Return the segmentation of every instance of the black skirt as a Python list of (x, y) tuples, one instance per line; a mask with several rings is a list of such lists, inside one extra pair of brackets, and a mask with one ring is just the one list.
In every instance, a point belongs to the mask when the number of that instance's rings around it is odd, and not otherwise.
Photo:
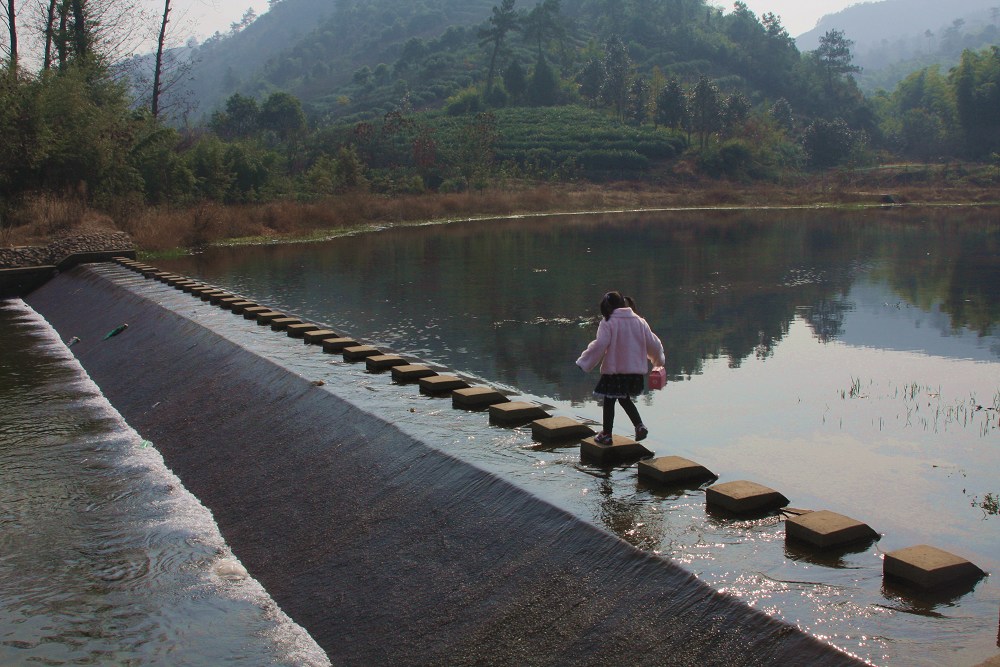
[(645, 377), (641, 374), (602, 374), (593, 392), (596, 396), (613, 399), (626, 398), (634, 398), (641, 395), (645, 387)]

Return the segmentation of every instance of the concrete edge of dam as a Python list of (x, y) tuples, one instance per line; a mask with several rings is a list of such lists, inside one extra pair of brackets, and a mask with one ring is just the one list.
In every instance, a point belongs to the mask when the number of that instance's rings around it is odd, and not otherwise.
[(851, 657), (728, 596), (719, 595), (674, 564), (641, 551), (493, 475), (439, 451), (366, 410), (83, 266), (60, 274), (24, 299), (65, 338), (99, 341), (113, 325), (127, 321), (131, 328), (108, 345), (75, 345), (71, 351), (126, 421), (160, 450), (167, 465), (211, 511), (235, 554), (291, 618), (304, 627), (336, 664), (443, 664), (824, 665), (857, 664)]

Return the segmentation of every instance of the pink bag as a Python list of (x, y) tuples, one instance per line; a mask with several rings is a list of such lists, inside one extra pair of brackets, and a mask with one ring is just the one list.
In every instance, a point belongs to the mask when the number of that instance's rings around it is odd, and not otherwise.
[(650, 390), (662, 389), (666, 383), (666, 373), (665, 368), (661, 366), (658, 366), (653, 368), (649, 375), (648, 384)]

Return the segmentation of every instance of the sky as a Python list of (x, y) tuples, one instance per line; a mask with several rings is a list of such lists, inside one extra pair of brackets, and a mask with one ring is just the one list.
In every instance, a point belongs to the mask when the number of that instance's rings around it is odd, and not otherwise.
[[(749, 9), (759, 16), (770, 11), (781, 17), (782, 23), (791, 36), (795, 37), (812, 29), (823, 15), (836, 12), (858, 2), (858, 0), (745, 0)], [(266, 11), (268, 4), (266, 0), (188, 0), (176, 3), (177, 8), (187, 7), (187, 18), (194, 28), (193, 32), (200, 39), (210, 36), (216, 31), (224, 33), (228, 32), (230, 24), (239, 20), (250, 6), (259, 14)], [(721, 5), (729, 12), (732, 8), (732, 1), (722, 2), (718, 0), (713, 4)], [(519, 4), (527, 6), (532, 4), (531, 0), (523, 0)]]

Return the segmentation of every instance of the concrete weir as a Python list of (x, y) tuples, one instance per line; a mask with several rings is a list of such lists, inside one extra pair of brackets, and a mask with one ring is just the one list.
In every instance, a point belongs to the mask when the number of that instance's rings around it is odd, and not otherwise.
[[(291, 618), (307, 629), (336, 665), (764, 665), (844, 665), (861, 663), (807, 635), (714, 591), (674, 564), (644, 552), (495, 476), (431, 447), (359, 405), (355, 405), (126, 287), (128, 277), (79, 267), (58, 276), (25, 298), (65, 338), (99, 341), (111, 322), (129, 322), (129, 330), (109, 344), (76, 345), (71, 350), (125, 420), (161, 451), (168, 466), (211, 511), (237, 556)], [(315, 346), (303, 345), (301, 354), (323, 354)]]

